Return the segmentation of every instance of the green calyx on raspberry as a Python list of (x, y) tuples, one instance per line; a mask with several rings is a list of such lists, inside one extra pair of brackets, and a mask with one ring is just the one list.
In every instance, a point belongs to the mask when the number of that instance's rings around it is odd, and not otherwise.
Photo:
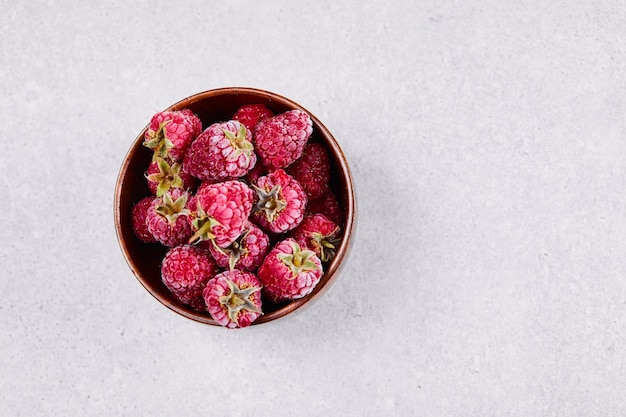
[(245, 126), (240, 122), (238, 131), (236, 135), (227, 129), (223, 129), (223, 132), (230, 142), (235, 151), (229, 155), (229, 160), (234, 161), (243, 153), (249, 156), (253, 150), (253, 146), (251, 142), (247, 140), (247, 130)]
[(196, 232), (190, 237), (189, 242), (190, 244), (205, 240), (209, 240), (213, 242), (214, 246), (220, 250), (216, 245), (214, 240), (216, 236), (213, 232), (214, 227), (222, 224), (212, 217), (206, 214), (198, 200), (197, 205), (196, 213), (192, 221), (192, 225)]
[(303, 272), (311, 271), (320, 269), (320, 267), (313, 262), (312, 258), (316, 256), (314, 252), (310, 250), (302, 250), (298, 244), (294, 242), (290, 242), (292, 249), (292, 254), (282, 253), (278, 254), (277, 256), (286, 266), (290, 268), (292, 275), (291, 279), (295, 279), (297, 275)]
[(243, 233), (230, 245), (226, 248), (216, 248), (222, 253), (229, 257), (229, 270), (234, 270), (236, 264), (240, 258), (248, 253), (247, 249), (243, 247), (243, 243), (250, 231), (249, 229)]
[(172, 120), (168, 120), (161, 123), (157, 131), (149, 130), (148, 133), (150, 140), (146, 141), (143, 145), (148, 148), (154, 151), (153, 157), (153, 161), (156, 161), (158, 157), (165, 158), (168, 154), (169, 149), (173, 148), (174, 144), (167, 138), (165, 126)]
[(175, 201), (172, 197), (170, 193), (165, 193), (162, 198), (162, 203), (157, 205), (154, 210), (160, 215), (166, 218), (170, 224), (174, 224), (179, 216), (190, 215), (190, 211), (185, 207), (187, 202), (188, 195), (184, 193), (179, 197)]
[(319, 233), (312, 233), (311, 236), (314, 242), (320, 250), (320, 261), (325, 262), (330, 261), (335, 255), (336, 248), (338, 243), (339, 243), (340, 239), (328, 236), (325, 236)]
[(260, 287), (250, 287), (242, 289), (237, 286), (233, 281), (227, 279), (227, 283), (229, 288), (229, 294), (220, 297), (220, 303), (228, 309), (228, 316), (231, 321), (235, 322), (240, 311), (242, 310), (257, 313), (262, 313), (254, 304), (250, 299), (250, 296), (261, 289)]
[(158, 173), (151, 174), (146, 176), (147, 179), (158, 184), (156, 191), (156, 196), (160, 197), (171, 188), (183, 188), (183, 181), (180, 176), (180, 172), (182, 167), (181, 163), (174, 163), (170, 166), (164, 158), (157, 157), (156, 160), (159, 171)]
[(271, 223), (277, 215), (279, 213), (287, 206), (287, 202), (281, 199), (281, 185), (276, 185), (270, 190), (265, 189), (252, 185), (257, 193), (259, 200), (253, 209), (254, 213), (263, 211), (267, 218)]

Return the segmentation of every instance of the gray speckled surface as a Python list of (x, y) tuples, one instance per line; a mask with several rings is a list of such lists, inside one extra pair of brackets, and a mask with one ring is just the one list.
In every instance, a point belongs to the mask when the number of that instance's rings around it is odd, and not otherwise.
[[(0, 406), (6, 416), (202, 415), (521, 416), (623, 416), (626, 412), (625, 389), (626, 267), (625, 153), (626, 119), (626, 13), (620, 1), (601, 1), (582, 5), (569, 2), (318, 1), (309, 6), (294, 2), (189, 2), (184, 6), (166, 2), (1, 2), (0, 70), (3, 213), (1, 217)], [(293, 99), (316, 114), (339, 140), (352, 166), (359, 203), (358, 233), (348, 265), (326, 296), (293, 318), (241, 331), (227, 331), (190, 322), (164, 308), (144, 291), (125, 264), (114, 234), (112, 209), (115, 178), (128, 147), (153, 113), (193, 93), (222, 86), (250, 86), (270, 90)]]

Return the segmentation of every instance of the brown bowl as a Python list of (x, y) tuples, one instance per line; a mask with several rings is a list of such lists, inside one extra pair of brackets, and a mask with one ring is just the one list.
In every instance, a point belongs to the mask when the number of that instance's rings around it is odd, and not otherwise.
[[(325, 126), (313, 115), (298, 104), (284, 97), (267, 91), (249, 88), (223, 88), (203, 92), (184, 99), (166, 109), (171, 110), (189, 109), (199, 116), (205, 129), (210, 123), (228, 120), (242, 105), (262, 103), (276, 114), (295, 109), (307, 112), (313, 120), (313, 134), (311, 138), (326, 145), (331, 161), (331, 186), (336, 195), (344, 213), (341, 242), (334, 258), (326, 267), (322, 279), (310, 294), (300, 299), (277, 305), (263, 303), (264, 314), (251, 324), (255, 325), (271, 321), (285, 316), (319, 298), (326, 289), (334, 282), (342, 265), (345, 261), (351, 244), (351, 236), (355, 225), (356, 213), (354, 187), (347, 161), (339, 145)], [(211, 325), (218, 325), (207, 312), (199, 312), (177, 301), (161, 281), (160, 263), (168, 249), (160, 245), (143, 243), (134, 235), (131, 224), (131, 210), (134, 204), (144, 197), (150, 195), (144, 174), (151, 158), (151, 152), (142, 145), (147, 126), (137, 136), (124, 159), (116, 184), (114, 204), (114, 219), (119, 244), (126, 260), (133, 273), (146, 290), (160, 302), (173, 311), (187, 318)]]

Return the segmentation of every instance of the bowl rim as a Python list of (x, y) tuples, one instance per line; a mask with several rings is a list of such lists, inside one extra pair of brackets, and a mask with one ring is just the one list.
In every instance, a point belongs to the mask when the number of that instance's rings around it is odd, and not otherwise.
[[(334, 258), (324, 272), (324, 285), (316, 285), (312, 292), (306, 296), (292, 301), (277, 309), (263, 314), (250, 325), (262, 324), (282, 318), (317, 301), (335, 281), (348, 256), (351, 249), (356, 221), (356, 201), (353, 178), (345, 154), (332, 134), (316, 116), (301, 105), (290, 99), (278, 94), (262, 89), (247, 87), (222, 87), (197, 93), (183, 99), (167, 107), (164, 111), (179, 110), (199, 101), (212, 97), (227, 95), (247, 94), (257, 96), (264, 100), (276, 101), (293, 109), (298, 109), (305, 112), (311, 117), (314, 127), (319, 130), (319, 135), (323, 136), (325, 144), (330, 148), (329, 153), (336, 155), (335, 168), (345, 179), (347, 187), (346, 206), (344, 210), (345, 223), (343, 227), (343, 238)], [(114, 202), (114, 221), (118, 243), (128, 266), (142, 286), (156, 299), (166, 307), (182, 316), (201, 323), (222, 327), (206, 313), (198, 312), (185, 308), (173, 303), (153, 289), (151, 284), (143, 276), (131, 256), (122, 232), (121, 211), (121, 201), (123, 185), (123, 181), (135, 152), (142, 146), (144, 135), (150, 125), (146, 125), (132, 143), (125, 155), (116, 180)]]

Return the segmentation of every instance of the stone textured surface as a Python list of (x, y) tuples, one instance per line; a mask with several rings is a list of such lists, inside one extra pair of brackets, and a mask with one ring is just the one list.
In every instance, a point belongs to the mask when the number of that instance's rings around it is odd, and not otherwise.
[[(515, 416), (625, 416), (626, 242), (626, 14), (622, 2), (510, 1), (315, 1), (308, 5), (284, 0), (271, 2), (101, 2), (1, 1), (0, 74), (3, 214), (0, 218), (0, 294), (0, 406), (6, 416), (208, 415)], [(114, 185), (123, 156), (152, 114), (193, 93), (222, 86), (251, 86), (273, 91), (298, 101), (318, 116), (339, 140), (352, 166), (359, 200), (358, 233), (349, 263), (326, 297), (291, 319), (239, 331), (224, 331), (185, 320), (163, 307), (145, 292), (127, 268), (114, 235), (112, 208)]]

